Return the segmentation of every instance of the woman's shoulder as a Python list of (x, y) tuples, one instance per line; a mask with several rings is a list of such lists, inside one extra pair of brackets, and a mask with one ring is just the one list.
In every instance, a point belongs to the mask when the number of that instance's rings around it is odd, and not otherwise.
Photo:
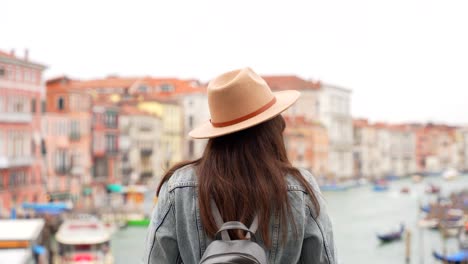
[[(310, 185), (316, 192), (320, 192), (320, 190), (316, 180), (312, 173), (306, 169), (302, 168), (297, 168), (301, 174), (302, 176)], [(304, 186), (293, 176), (288, 174), (287, 178), (288, 190), (291, 191), (304, 191), (306, 190)]]
[(194, 165), (187, 165), (183, 167), (178, 169), (177, 169), (167, 182), (168, 187), (168, 191), (171, 191), (177, 188), (190, 187), (195, 187), (197, 184), (197, 180)]

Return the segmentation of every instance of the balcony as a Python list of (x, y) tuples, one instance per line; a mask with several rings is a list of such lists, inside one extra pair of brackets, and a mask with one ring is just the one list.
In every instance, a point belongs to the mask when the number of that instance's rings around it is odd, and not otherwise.
[(32, 157), (12, 157), (0, 156), (0, 169), (5, 169), (17, 167), (29, 166), (33, 164), (34, 160), (34, 158)]
[(153, 172), (151, 171), (143, 171), (140, 175), (140, 176), (142, 179), (149, 178), (153, 177)]
[(114, 156), (119, 154), (119, 150), (116, 148), (107, 148), (105, 152), (107, 155)]
[(0, 114), (0, 122), (11, 123), (30, 123), (32, 120), (32, 114), (30, 113), (9, 112), (3, 112), (1, 113)]
[(58, 166), (56, 167), (55, 168), (55, 173), (59, 175), (65, 175), (69, 173), (70, 172), (70, 168), (67, 166)]

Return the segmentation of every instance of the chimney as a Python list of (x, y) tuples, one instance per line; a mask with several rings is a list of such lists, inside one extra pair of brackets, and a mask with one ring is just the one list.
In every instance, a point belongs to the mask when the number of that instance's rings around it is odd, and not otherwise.
[(29, 50), (27, 49), (25, 49), (24, 54), (24, 60), (27, 61), (29, 60)]
[(11, 49), (10, 54), (11, 56), (15, 56), (15, 50), (13, 49)]

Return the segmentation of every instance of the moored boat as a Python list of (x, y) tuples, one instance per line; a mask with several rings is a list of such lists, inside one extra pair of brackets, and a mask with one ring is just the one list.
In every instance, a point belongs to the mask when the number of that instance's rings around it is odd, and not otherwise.
[(373, 186), (373, 191), (377, 192), (381, 192), (386, 191), (390, 188), (389, 187), (388, 185), (382, 185), (378, 184)]
[(427, 186), (425, 192), (431, 194), (436, 194), (440, 192), (440, 187), (437, 186), (433, 184), (431, 184)]
[(42, 234), (46, 222), (42, 219), (9, 219), (7, 220), (0, 220), (0, 263), (17, 264), (26, 264), (35, 263), (40, 260), (40, 263), (47, 263), (47, 252), (44, 246), (44, 239)]
[(344, 185), (332, 184), (325, 184), (320, 186), (321, 191), (328, 192), (334, 192), (345, 191), (349, 189), (349, 187)]
[(466, 263), (468, 260), (468, 251), (464, 250), (448, 255), (444, 255), (434, 251), (433, 254), (434, 257), (438, 260), (440, 260), (444, 262), (442, 263), (453, 264), (459, 264)]
[(54, 259), (54, 263), (61, 264), (93, 263), (113, 264), (113, 258), (110, 249), (110, 234), (102, 222), (97, 219), (89, 218), (83, 218), (81, 219), (71, 219), (65, 220), (59, 229), (55, 237), (58, 244), (58, 251)]
[(399, 240), (401, 239), (404, 232), (405, 228), (403, 224), (401, 224), (400, 229), (400, 230), (384, 234), (377, 234), (377, 237), (381, 242), (386, 243), (394, 241)]
[(446, 180), (453, 180), (459, 176), (460, 174), (456, 169), (450, 168), (446, 170), (442, 173), (442, 177)]

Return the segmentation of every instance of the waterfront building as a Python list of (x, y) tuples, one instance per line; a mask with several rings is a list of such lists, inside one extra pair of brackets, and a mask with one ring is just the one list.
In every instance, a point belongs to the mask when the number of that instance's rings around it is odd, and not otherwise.
[(136, 107), (132, 105), (121, 105), (119, 122), (120, 138), (119, 148), (121, 155), (120, 169), (122, 184), (126, 185), (139, 184), (145, 184), (156, 185), (160, 179), (162, 168), (161, 142), (162, 124), (161, 118), (140, 110)]
[[(353, 152), (354, 176), (357, 178), (381, 178), (384, 172), (380, 162), (381, 162), (380, 148), (379, 141), (379, 134), (382, 130), (369, 123), (367, 119), (355, 119), (353, 122)], [(381, 132), (380, 136), (386, 135)]]
[(301, 96), (296, 104), (283, 113), (284, 116), (302, 116), (308, 121), (318, 121), (327, 129), (329, 146), (328, 151), (328, 163), (326, 171), (334, 178), (349, 178), (353, 176), (353, 158), (352, 154), (353, 142), (352, 129), (353, 131), (352, 120), (350, 110), (350, 101), (351, 91), (337, 86), (302, 79), (301, 77), (287, 75), (285, 76), (280, 75), (278, 76), (262, 76), (274, 91), (288, 90), (292, 89), (301, 91)]
[(328, 169), (332, 175), (339, 179), (351, 178), (353, 175), (353, 127), (351, 113), (351, 91), (347, 89), (333, 85), (322, 83), (318, 93), (318, 103), (316, 107), (319, 120), (328, 130), (329, 146), (329, 156)]
[[(183, 110), (183, 124), (184, 130), (183, 134), (187, 135), (190, 131), (204, 122), (210, 119), (210, 114), (209, 112), (207, 95), (204, 90), (200, 91), (193, 92), (177, 96)], [(183, 146), (183, 158), (186, 160), (193, 160), (202, 156), (204, 150), (206, 145), (207, 141), (206, 139), (199, 139), (195, 140), (187, 136), (185, 136)]]
[(457, 164), (459, 163), (459, 154), (457, 150), (456, 135), (456, 128), (444, 125), (430, 124), (422, 125), (411, 125), (415, 131), (417, 144), (416, 155), (418, 169), (422, 172), (432, 173), (439, 172), (449, 168), (457, 168)]
[(390, 172), (388, 176), (396, 176), (398, 177), (407, 176), (413, 173), (417, 172), (416, 153), (416, 135), (414, 130), (410, 126), (402, 124), (404, 125), (392, 125), (388, 127), (390, 134)]
[(459, 164), (459, 170), (464, 171), (468, 171), (468, 127), (463, 127), (465, 128), (460, 128), (458, 131), (458, 145), (460, 161)]
[(156, 97), (147, 96), (147, 97), (139, 102), (137, 106), (138, 109), (152, 114), (161, 119), (162, 124), (161, 139), (161, 144), (159, 152), (161, 156), (161, 160), (163, 161), (163, 170), (164, 170), (181, 161), (183, 157), (182, 150), (183, 140), (185, 136), (183, 133), (183, 113), (182, 108), (175, 99), (163, 99)]
[(313, 173), (317, 179), (325, 181), (328, 175), (328, 164), (328, 134), (324, 126), (317, 121), (309, 121), (304, 118), (306, 117), (297, 116), (293, 117), (287, 116), (285, 118), (287, 125), (284, 133), (285, 143), (291, 163), (295, 166), (307, 169)]
[(9, 212), (10, 209), (24, 202), (36, 202), (45, 200), (44, 181), (41, 174), (41, 104), (44, 93), (44, 88), (42, 80), (42, 73), (46, 67), (29, 59), (27, 49), (23, 57), (17, 56), (14, 51), (7, 53), (0, 50), (0, 214)]
[(42, 130), (44, 146), (44, 151), (43, 170), (47, 180), (47, 193), (50, 200), (59, 200), (78, 199), (82, 192), (82, 186), (91, 184), (92, 166), (91, 145), (92, 141), (91, 124), (91, 110), (92, 108), (91, 95), (85, 91), (71, 87), (72, 80), (65, 77), (52, 79), (47, 81), (46, 86), (46, 101), (47, 103), (42, 123)]
[(291, 75), (279, 75), (275, 76), (261, 76), (268, 84), (273, 91), (292, 90), (297, 90), (301, 92), (301, 96), (296, 103), (286, 110), (282, 115), (292, 117), (298, 116), (305, 119), (307, 121), (317, 121), (319, 118), (319, 92), (321, 88), (321, 83), (305, 80), (297, 76)]

